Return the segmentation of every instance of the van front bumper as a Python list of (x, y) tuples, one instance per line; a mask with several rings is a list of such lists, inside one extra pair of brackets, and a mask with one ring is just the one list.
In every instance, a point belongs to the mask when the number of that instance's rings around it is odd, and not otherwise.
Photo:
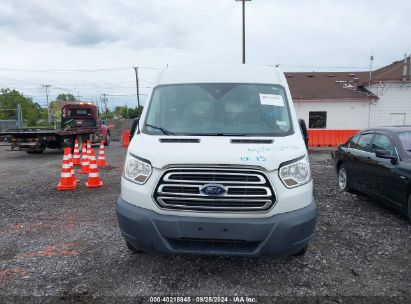
[(154, 251), (166, 253), (185, 254), (224, 255), (258, 256), (263, 255), (290, 255), (296, 253), (307, 246), (312, 237), (315, 226), (317, 213), (314, 200), (306, 207), (290, 212), (278, 214), (268, 218), (215, 218), (186, 216), (164, 215), (128, 203), (119, 197), (117, 203), (117, 214), (119, 226), (122, 234), (126, 241), (136, 248), (145, 251)]

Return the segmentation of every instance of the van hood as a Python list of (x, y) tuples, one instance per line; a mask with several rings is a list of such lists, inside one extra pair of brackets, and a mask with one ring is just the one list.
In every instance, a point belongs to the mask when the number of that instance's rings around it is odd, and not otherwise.
[[(268, 171), (272, 171), (278, 169), (281, 163), (297, 158), (306, 154), (307, 152), (304, 142), (300, 134), (294, 134), (284, 137), (269, 138), (255, 137), (225, 137), (203, 136), (199, 137), (169, 136), (154, 136), (141, 133), (133, 137), (127, 151), (139, 157), (150, 161), (152, 166), (159, 169), (171, 165), (188, 165), (192, 164), (205, 165), (242, 165), (262, 167)], [(273, 140), (273, 143), (231, 143), (231, 139), (258, 140)], [(188, 140), (198, 140), (198, 142), (174, 142), (178, 139)], [(170, 141), (165, 143), (163, 140)]]

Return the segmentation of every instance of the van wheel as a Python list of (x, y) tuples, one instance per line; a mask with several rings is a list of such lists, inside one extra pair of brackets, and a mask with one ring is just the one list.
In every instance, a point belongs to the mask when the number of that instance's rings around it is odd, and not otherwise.
[(305, 255), (308, 249), (308, 245), (306, 246), (302, 249), (296, 253), (291, 256), (297, 257), (300, 257)]
[(141, 250), (136, 248), (128, 242), (126, 240), (126, 245), (127, 247), (131, 252), (133, 254), (143, 253), (144, 251)]
[(411, 193), (408, 200), (407, 209), (408, 218), (411, 225)]
[(351, 193), (353, 192), (353, 190), (350, 185), (350, 182), (348, 174), (344, 164), (341, 164), (338, 170), (338, 182), (339, 188), (343, 191)]

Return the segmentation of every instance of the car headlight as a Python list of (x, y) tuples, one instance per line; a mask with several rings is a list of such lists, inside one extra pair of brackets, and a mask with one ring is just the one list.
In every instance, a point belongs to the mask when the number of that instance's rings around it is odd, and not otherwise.
[(282, 181), (287, 188), (293, 188), (298, 186), (303, 185), (311, 181), (311, 175), (309, 161), (307, 155), (290, 163), (286, 163), (280, 166), (279, 172), (279, 176)]
[(151, 164), (147, 161), (140, 158), (130, 153), (127, 158), (124, 171), (124, 175), (126, 179), (132, 182), (134, 182), (138, 184), (143, 184), (147, 181), (150, 176), (152, 172), (152, 168)]

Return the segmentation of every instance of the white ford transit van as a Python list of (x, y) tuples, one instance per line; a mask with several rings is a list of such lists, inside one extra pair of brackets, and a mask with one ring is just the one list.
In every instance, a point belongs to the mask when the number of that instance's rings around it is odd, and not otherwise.
[(128, 248), (134, 251), (156, 251), (168, 253), (195, 254), (236, 255), (248, 256), (304, 254), (314, 231), (316, 219), (316, 207), (313, 197), (313, 186), (306, 146), (295, 112), (288, 85), (283, 73), (274, 67), (242, 65), (200, 65), (164, 69), (149, 96), (128, 149), (117, 207), (118, 223)]

